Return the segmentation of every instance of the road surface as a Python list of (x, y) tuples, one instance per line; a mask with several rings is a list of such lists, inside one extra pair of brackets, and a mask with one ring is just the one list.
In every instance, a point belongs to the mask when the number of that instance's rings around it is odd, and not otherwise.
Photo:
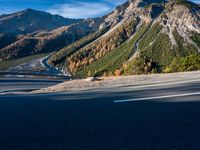
[[(200, 81), (192, 81), (185, 83), (172, 84), (138, 88), (126, 87), (106, 89), (80, 91), (64, 93), (55, 93), (35, 95), (0, 95), (0, 148), (3, 150), (200, 150), (200, 144)], [(39, 84), (34, 84), (38, 81), (32, 81), (26, 85), (24, 80), (24, 87), (34, 85), (34, 88), (44, 87), (51, 82), (43, 82)], [(5, 81), (0, 80), (0, 86), (1, 90), (8, 86)], [(18, 86), (17, 82), (8, 81), (13, 87)]]
[(61, 72), (54, 67), (49, 64), (48, 63), (49, 56), (48, 56), (44, 58), (41, 63), (42, 63), (42, 65), (48, 70), (46, 72), (50, 73), (48, 74), (56, 75), (60, 75), (63, 73)]
[(8, 78), (0, 77), (0, 94), (3, 93), (22, 91), (31, 91), (37, 89), (43, 88), (55, 85), (63, 82), (63, 80), (53, 79), (47, 79), (27, 78)]
[(45, 67), (47, 71), (45, 72), (52, 75), (59, 75), (71, 77), (71, 75), (68, 71), (64, 70), (66, 71), (62, 71), (53, 66), (48, 63), (49, 56), (46, 57), (41, 60), (42, 67), (43, 65), (44, 69)]

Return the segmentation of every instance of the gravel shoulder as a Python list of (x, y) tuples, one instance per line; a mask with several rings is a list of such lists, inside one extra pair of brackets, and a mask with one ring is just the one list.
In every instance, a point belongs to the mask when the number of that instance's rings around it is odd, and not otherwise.
[(160, 74), (140, 75), (129, 76), (113, 77), (101, 77), (94, 81), (89, 81), (85, 79), (79, 80), (75, 80), (67, 81), (57, 85), (50, 87), (31, 92), (32, 94), (43, 93), (59, 92), (74, 91), (84, 90), (95, 89), (107, 88), (122, 87), (135, 86), (139, 86), (157, 84), (161, 84), (177, 82), (185, 82), (193, 80), (200, 80), (200, 71), (197, 71), (193, 72), (176, 73), (168, 74)]

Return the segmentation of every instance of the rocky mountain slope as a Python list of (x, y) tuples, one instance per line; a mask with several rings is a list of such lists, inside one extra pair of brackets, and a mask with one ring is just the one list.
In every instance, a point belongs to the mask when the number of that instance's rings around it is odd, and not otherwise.
[(103, 17), (104, 22), (100, 25), (99, 30), (68, 46), (60, 50), (49, 59), (49, 63), (62, 69), (66, 69), (76, 76), (86, 77), (89, 76), (114, 75), (129, 74), (137, 74), (155, 72), (167, 72), (172, 61), (176, 58), (192, 55), (199, 57), (200, 47), (200, 6), (194, 3), (184, 0), (170, 0), (166, 1), (160, 0), (129, 0), (129, 1), (118, 7), (111, 13)]
[(55, 29), (59, 27), (65, 26), (82, 21), (79, 19), (72, 19), (64, 18), (60, 16), (56, 15), (52, 15), (48, 13), (31, 9), (26, 9), (26, 10), (19, 12), (14, 13), (6, 15), (1, 15), (0, 18), (0, 33), (5, 33), (20, 34), (24, 34), (31, 33), (38, 30), (50, 30)]
[(52, 15), (48, 13), (38, 11), (30, 9), (20, 12), (15, 13), (8, 15), (4, 15), (0, 16), (0, 61), (3, 61), (12, 59), (16, 59), (34, 54), (50, 52), (58, 50), (72, 43), (89, 34), (98, 30), (99, 26), (102, 22), (101, 18), (81, 20), (83, 19), (69, 19), (56, 15)]

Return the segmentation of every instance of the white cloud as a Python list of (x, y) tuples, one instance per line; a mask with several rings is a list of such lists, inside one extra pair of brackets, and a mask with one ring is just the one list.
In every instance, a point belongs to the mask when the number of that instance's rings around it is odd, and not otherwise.
[(65, 17), (72, 18), (82, 18), (95, 17), (106, 13), (114, 9), (104, 3), (90, 2), (92, 3), (86, 2), (73, 2), (75, 3), (71, 3), (56, 5), (48, 10), (47, 11), (53, 14), (57, 14)]
[(106, 0), (106, 1), (115, 5), (119, 5), (129, 0)]
[(3, 14), (9, 14), (17, 11), (17, 9), (8, 9), (0, 7), (0, 15)]
[(200, 4), (200, 0), (194, 0), (192, 1), (198, 4)]
[[(53, 14), (57, 14), (68, 18), (87, 18), (101, 16), (111, 11), (117, 6), (123, 3), (128, 0), (104, 0), (100, 1), (100, 0), (97, 2), (93, 1), (90, 2), (86, 0), (82, 1), (77, 0), (66, 0), (66, 2), (62, 4), (58, 4), (53, 6), (47, 10), (49, 12)], [(192, 0), (193, 2), (200, 3), (200, 0)]]

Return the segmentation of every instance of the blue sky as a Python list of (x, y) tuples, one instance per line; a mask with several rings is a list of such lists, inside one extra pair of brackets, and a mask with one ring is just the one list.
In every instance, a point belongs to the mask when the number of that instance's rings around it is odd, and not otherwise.
[[(82, 18), (95, 17), (103, 15), (109, 12), (118, 5), (126, 1), (127, 0), (0, 0), (0, 14), (5, 14), (13, 12), (22, 10), (28, 8), (45, 11), (49, 12), (53, 14), (57, 14), (70, 18)], [(200, 4), (200, 0), (192, 0), (195, 2)]]

